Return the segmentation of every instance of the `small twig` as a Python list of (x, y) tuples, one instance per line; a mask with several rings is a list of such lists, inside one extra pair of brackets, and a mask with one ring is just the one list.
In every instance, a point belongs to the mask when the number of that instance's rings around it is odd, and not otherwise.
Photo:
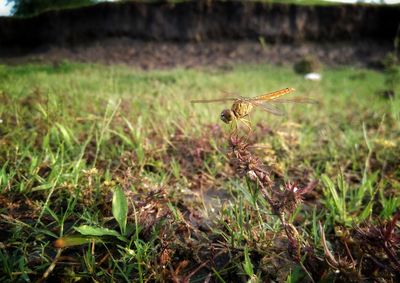
[(308, 276), (311, 281), (311, 282), (315, 283), (314, 279), (313, 278), (310, 273), (304, 265), (300, 259), (299, 263), (303, 270)]
[(324, 249), (325, 257), (326, 260), (329, 265), (334, 268), (337, 269), (338, 263), (333, 255), (330, 251), (327, 246), (325, 234), (322, 225), (320, 221), (319, 224), (319, 228), (322, 240), (322, 245)]
[(253, 171), (249, 171), (248, 174), (251, 180), (256, 180), (256, 181), (259, 186), (260, 190), (262, 193), (264, 197), (270, 205), (270, 206), (274, 208), (275, 207), (274, 202), (271, 197), (268, 191), (267, 191), (262, 183), (255, 172)]
[(209, 260), (208, 260), (204, 262), (195, 269), (188, 275), (184, 278), (182, 282), (184, 283), (188, 283), (190, 282), (190, 278), (202, 268), (207, 264), (208, 264)]
[(60, 257), (63, 250), (61, 248), (57, 250), (57, 253), (55, 257), (52, 262), (43, 275), (40, 281), (38, 282), (41, 282), (47, 279), (47, 278), (54, 269), (55, 268), (58, 261)]

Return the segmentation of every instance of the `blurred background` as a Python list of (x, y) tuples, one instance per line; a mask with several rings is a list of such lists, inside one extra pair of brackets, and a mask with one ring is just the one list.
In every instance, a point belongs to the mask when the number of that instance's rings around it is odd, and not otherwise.
[[(108, 2), (127, 1), (125, 0), (69, 0), (71, 1), (63, 0), (59, 1), (49, 0), (40, 0), (36, 1), (22, 0), (3, 0), (0, 4), (0, 16), (5, 16), (18, 15), (22, 16), (33, 15), (51, 9), (55, 9), (77, 7), (81, 6), (94, 4), (102, 2)], [(398, 4), (400, 1), (396, 0), (322, 0), (318, 1), (300, 0), (293, 0), (292, 3), (315, 3), (319, 2), (321, 3), (325, 2), (348, 3), (364, 3), (387, 4)], [(281, 1), (273, 1), (276, 2), (289, 2), (288, 1)], [(147, 2), (145, 0), (141, 2)]]
[(48, 61), (53, 62), (65, 59), (88, 62), (119, 63), (134, 65), (144, 69), (177, 66), (211, 65), (224, 66), (234, 63), (246, 62), (275, 63), (293, 62), (304, 56), (311, 55), (324, 63), (335, 64), (351, 63), (356, 65), (379, 67), (382, 57), (393, 48), (393, 41), (397, 32), (399, 13), (398, 1), (344, 1), (306, 0), (268, 1), (110, 1), (86, 0), (60, 1), (46, 0), (31, 1), (25, 0), (2, 0), (0, 6), (1, 15), (0, 22), (0, 60), (5, 62)]

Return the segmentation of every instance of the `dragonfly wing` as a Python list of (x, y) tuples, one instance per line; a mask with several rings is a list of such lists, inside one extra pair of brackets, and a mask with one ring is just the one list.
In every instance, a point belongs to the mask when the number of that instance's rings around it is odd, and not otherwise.
[(310, 98), (304, 97), (294, 97), (296, 98), (287, 99), (281, 98), (268, 101), (271, 103), (296, 103), (313, 104), (318, 104), (318, 101)]
[(234, 92), (232, 92), (224, 90), (221, 90), (219, 91), (225, 95), (233, 96), (234, 97), (239, 97), (240, 95)]
[(237, 99), (235, 98), (221, 98), (219, 99), (200, 100), (191, 100), (191, 103), (208, 103), (219, 102), (234, 101)]
[(260, 109), (272, 114), (279, 116), (285, 116), (286, 114), (284, 110), (277, 107), (277, 106), (269, 104), (271, 103), (264, 102), (265, 103), (261, 103), (253, 104), (256, 106), (260, 108)]
[(256, 97), (252, 98), (252, 100), (261, 100), (265, 101), (274, 100), (281, 96), (288, 94), (294, 91), (296, 89), (292, 88), (286, 88), (284, 89), (283, 89), (269, 93), (264, 94)]

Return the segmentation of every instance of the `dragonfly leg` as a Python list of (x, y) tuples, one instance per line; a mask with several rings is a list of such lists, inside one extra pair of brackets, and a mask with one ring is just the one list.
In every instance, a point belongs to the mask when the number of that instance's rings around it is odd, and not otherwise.
[(249, 135), (253, 132), (251, 123), (250, 119), (241, 119), (242, 123), (246, 126), (248, 130), (247, 134)]
[(231, 129), (230, 130), (232, 135), (236, 135), (238, 131), (238, 121), (235, 119), (231, 122), (230, 127)]

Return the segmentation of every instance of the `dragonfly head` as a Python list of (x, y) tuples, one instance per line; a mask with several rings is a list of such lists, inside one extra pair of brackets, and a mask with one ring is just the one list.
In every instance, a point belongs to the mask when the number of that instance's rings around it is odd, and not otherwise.
[(224, 109), (221, 113), (220, 117), (223, 122), (227, 124), (228, 124), (234, 120), (235, 116), (232, 110), (228, 109)]

